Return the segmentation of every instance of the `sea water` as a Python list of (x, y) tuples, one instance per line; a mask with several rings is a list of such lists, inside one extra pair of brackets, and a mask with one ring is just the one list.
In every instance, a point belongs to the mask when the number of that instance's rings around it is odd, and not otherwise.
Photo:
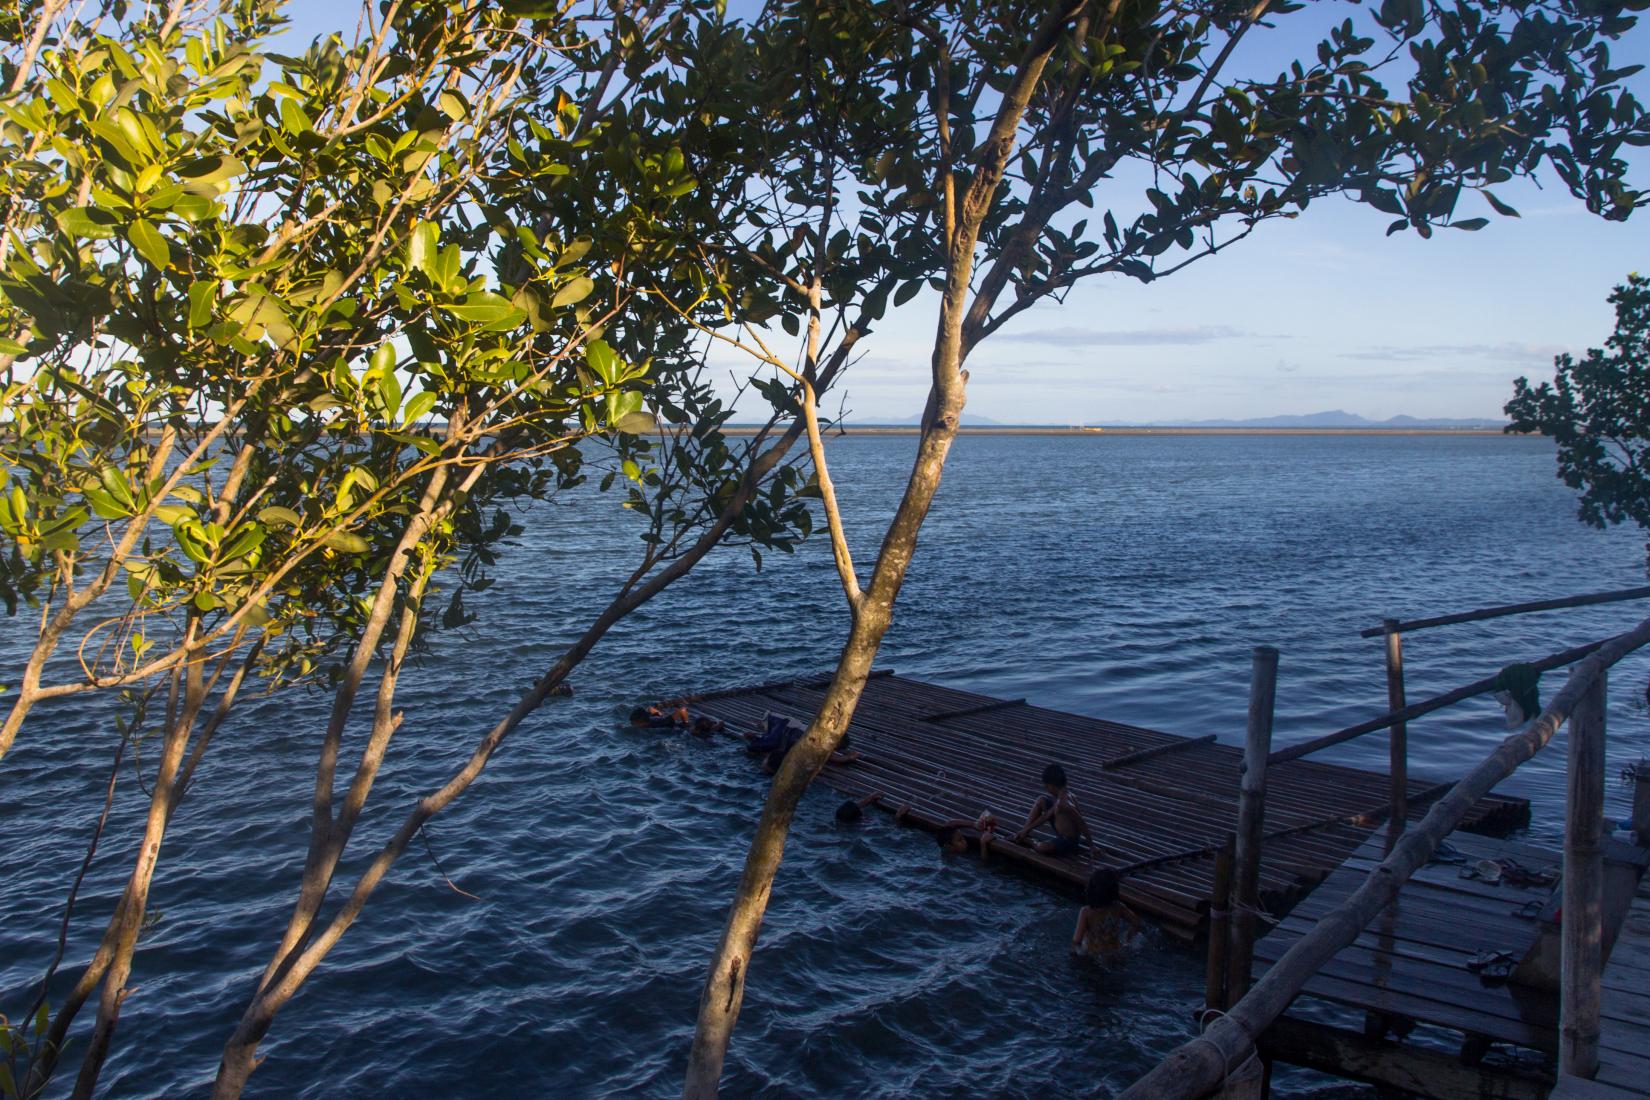
[[(1385, 616), (1412, 617), (1645, 583), (1641, 534), (1584, 528), (1544, 440), (1471, 436), (1101, 436), (966, 436), (956, 446), (878, 664), (907, 675), (1184, 734), (1242, 740), (1251, 646), (1280, 648), (1277, 741), (1307, 738), (1382, 712), (1386, 696), (1380, 641), (1357, 636)], [(699, 991), (765, 790), (765, 776), (728, 745), (626, 729), (628, 708), (672, 693), (828, 671), (846, 626), (828, 546), (818, 538), (791, 555), (726, 548), (617, 629), (573, 677), (574, 698), (552, 700), (508, 741), (480, 781), (405, 854), (360, 919), (275, 1023), (248, 1095), (270, 1097), (667, 1097), (679, 1091)], [(1108, 1095), (1188, 1036), (1201, 994), (1201, 958), (1157, 938), (1106, 968), (1067, 958), (1076, 905), (1027, 880), (938, 852), (931, 839), (873, 812), (859, 829), (835, 828), (829, 791), (805, 799), (776, 885), (726, 1070), (726, 1096), (1003, 1097)], [(329, 700), (321, 694), (290, 693), (244, 706), (221, 734), (169, 833), (104, 1089), (118, 1097), (204, 1096), (223, 1045), (287, 915), (306, 845), (314, 759)], [(405, 719), (343, 872), (356, 871), (421, 793), (439, 783), (617, 586), (640, 547), (608, 498), (580, 495), (534, 508), (467, 631), (444, 637), (402, 678)], [(0, 770), (0, 1012), (23, 1012), (55, 945), (62, 904), (100, 805), (114, 734), (98, 705), (77, 702), (39, 708)], [(1621, 604), (1426, 631), (1405, 639), (1411, 700), (1636, 623), (1646, 605)], [(867, 569), (913, 457), (912, 437), (846, 436), (829, 448), (856, 558)], [(1484, 698), (1410, 724), (1411, 771), (1436, 780), (1458, 777), (1507, 732), (1500, 709)], [(121, 885), (145, 799), (127, 767), (110, 832), (79, 900), (63, 980), (88, 953)], [(1610, 775), (1650, 747), (1642, 654), (1611, 674)], [(1534, 800), (1533, 840), (1553, 845), (1562, 833), (1563, 737), (1502, 788)], [(0, 620), (0, 680), (14, 680), (30, 633), (24, 619)], [(1337, 749), (1330, 758), (1384, 768), (1387, 744), (1379, 734)], [(1299, 1072), (1278, 1078), (1283, 1095), (1345, 1090)], [(1625, 814), (1626, 789), (1611, 779), (1610, 812)]]

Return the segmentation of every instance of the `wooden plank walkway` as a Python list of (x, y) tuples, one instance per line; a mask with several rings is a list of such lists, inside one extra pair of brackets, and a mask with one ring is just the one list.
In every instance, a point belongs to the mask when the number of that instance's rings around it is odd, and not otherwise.
[[(1125, 869), (1123, 890), (1126, 901), (1179, 936), (1191, 938), (1203, 923), (1212, 886), (1213, 854), (1235, 825), (1241, 749), (1217, 743), (1211, 736), (1187, 737), (1056, 711), (887, 674), (870, 679), (849, 732), (863, 759), (852, 765), (826, 767), (823, 780), (850, 796), (883, 793), (885, 810), (907, 804), (914, 824), (931, 828), (948, 819), (972, 819), (989, 809), (1011, 835), (1041, 791), (1040, 774), (1049, 762), (1061, 762), (1108, 865)], [(1386, 775), (1302, 759), (1270, 768), (1261, 879), (1263, 905), (1280, 913), (1355, 851), (1388, 803)], [(823, 699), (824, 680), (801, 680), (688, 697), (696, 711), (724, 720), (732, 730), (756, 730), (769, 709), (806, 723)], [(1094, 865), (1091, 857), (1052, 857), (1002, 842), (992, 852), (1079, 890)], [(1474, 807), (1469, 827), (1504, 831), (1528, 820), (1528, 803), (1523, 799), (1491, 797)], [(1435, 785), (1415, 777), (1410, 784), (1412, 814), (1422, 814)]]
[(1552, 1100), (1639, 1100), (1650, 1095), (1650, 876), (1640, 883), (1602, 974), (1600, 1067), (1593, 1081), (1564, 1075), (1551, 1095)]
[[(1486, 883), (1462, 878), (1459, 864), (1433, 863), (1419, 870), (1374, 922), (1305, 984), (1303, 994), (1370, 1014), (1440, 1026), (1477, 1040), (1504, 1043), (1552, 1053), (1558, 1048), (1558, 994), (1506, 981), (1487, 981), (1468, 968), (1468, 961), (1481, 951), (1506, 951), (1521, 959), (1541, 932), (1540, 922), (1520, 914), (1526, 904), (1537, 910), (1549, 905), (1558, 887)], [(1601, 1068), (1596, 1082), (1572, 1082), (1575, 1100), (1605, 1095), (1599, 1089), (1630, 1089), (1638, 1097), (1650, 1096), (1650, 895), (1641, 884), (1605, 971)], [(1377, 831), (1301, 905), (1256, 944), (1257, 978), (1322, 917), (1345, 901), (1385, 855), (1385, 831)], [(1480, 859), (1513, 860), (1532, 870), (1560, 871), (1561, 854), (1510, 841), (1457, 833), (1449, 841), (1470, 864)]]

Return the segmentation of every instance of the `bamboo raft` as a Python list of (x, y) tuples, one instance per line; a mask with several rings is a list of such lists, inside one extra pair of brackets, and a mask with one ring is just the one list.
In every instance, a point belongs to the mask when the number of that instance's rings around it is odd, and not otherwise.
[[(1041, 771), (1050, 762), (1062, 764), (1107, 865), (1123, 870), (1123, 894), (1128, 903), (1178, 937), (1190, 940), (1204, 929), (1210, 904), (1215, 853), (1225, 845), (1236, 824), (1242, 749), (1217, 742), (1215, 734), (1187, 737), (954, 689), (879, 672), (868, 683), (849, 731), (860, 761), (827, 767), (820, 778), (833, 789), (856, 798), (880, 792), (885, 811), (908, 805), (907, 822), (931, 830), (950, 819), (972, 820), (985, 810), (997, 815), (1000, 836), (1011, 836), (1041, 792)], [(1260, 870), (1260, 902), (1270, 912), (1282, 913), (1354, 853), (1388, 812), (1390, 789), (1387, 775), (1317, 761), (1293, 760), (1270, 767)], [(766, 710), (809, 722), (822, 701), (826, 680), (799, 680), (720, 691), (686, 698), (696, 711), (724, 721), (732, 732), (759, 729)], [(999, 839), (991, 858), (1016, 864), (1069, 890), (1079, 891), (1096, 863), (1090, 855), (1057, 858)], [(1524, 799), (1490, 796), (1475, 805), (1464, 826), (1472, 831), (1501, 832), (1528, 822), (1529, 806)], [(1418, 777), (1408, 778), (1408, 816), (1417, 819), (1444, 788)]]

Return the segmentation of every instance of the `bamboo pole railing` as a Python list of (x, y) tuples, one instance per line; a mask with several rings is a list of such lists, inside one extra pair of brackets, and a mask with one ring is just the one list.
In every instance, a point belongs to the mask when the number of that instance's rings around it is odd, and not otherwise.
[[(1605, 671), (1628, 654), (1650, 643), (1650, 618), (1631, 631), (1606, 641), (1579, 663), (1539, 716), (1508, 737), (1440, 799), (1423, 819), (1396, 841), (1388, 855), (1343, 904), (1317, 920), (1225, 1014), (1215, 1018), (1201, 1035), (1178, 1048), (1120, 1095), (1120, 1100), (1196, 1100), (1219, 1086), (1229, 1073), (1253, 1053), (1256, 1040), (1297, 997), (1307, 981), (1360, 934), (1373, 919), (1394, 900), (1403, 884), (1429, 859), (1446, 836), (1465, 818), (1472, 805), (1542, 749), (1577, 709)], [(1599, 974), (1596, 969), (1589, 975), (1570, 975), (1560, 986), (1568, 997), (1569, 981), (1590, 981), (1596, 991)], [(1568, 812), (1574, 816), (1580, 808), (1572, 804)]]
[(1227, 962), (1226, 996), (1230, 999), (1240, 998), (1246, 992), (1251, 969), (1259, 895), (1259, 875), (1264, 833), (1267, 765), (1273, 727), (1279, 651), (1271, 646), (1256, 646), (1252, 655), (1252, 679), (1247, 721), (1245, 749), (1240, 786), (1231, 892), (1230, 943)]
[(1391, 633), (1406, 632), (1462, 623), (1481, 621), (1514, 615), (1610, 603), (1638, 599), (1650, 598), (1650, 585), (1633, 588), (1492, 607), (1428, 618), (1405, 621), (1386, 619), (1378, 626), (1364, 629), (1360, 633), (1360, 637), (1371, 638)]
[[(1394, 836), (1405, 828), (1407, 815), (1407, 725), (1402, 719), (1391, 724), (1389, 739), (1390, 814), (1389, 826)], [(1388, 620), (1386, 624), (1392, 626), (1385, 639), (1385, 655), (1389, 713), (1403, 712), (1406, 705), (1401, 636), (1394, 621)]]
[[(1395, 715), (1405, 711), (1405, 701), (1402, 638), (1404, 632), (1530, 613), (1604, 604), (1650, 597), (1650, 585), (1634, 588), (1498, 606), (1409, 621), (1386, 618), (1379, 626), (1363, 630), (1360, 635), (1366, 638), (1384, 636), (1384, 643), (1389, 712)], [(1389, 773), (1391, 781), (1391, 806), (1389, 819), (1394, 835), (1404, 828), (1408, 811), (1405, 795), (1407, 776), (1407, 729), (1405, 720), (1399, 716), (1389, 723)], [(1341, 742), (1320, 738), (1320, 748)]]
[[(1424, 715), (1473, 697), (1496, 691), (1499, 674), (1474, 682), (1367, 721), (1303, 742), (1290, 745), (1272, 752), (1268, 760), (1273, 765), (1302, 757)], [(1571, 648), (1548, 656), (1528, 664), (1533, 671), (1542, 672), (1572, 664), (1588, 656), (1606, 643), (1601, 641)]]

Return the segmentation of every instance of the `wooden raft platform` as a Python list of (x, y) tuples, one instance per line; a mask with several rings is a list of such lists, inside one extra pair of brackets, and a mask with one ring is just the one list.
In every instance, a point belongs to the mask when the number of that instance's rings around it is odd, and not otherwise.
[[(1270, 1056), (1431, 1097), (1542, 1097), (1552, 1086), (1551, 1070), (1480, 1068), (1477, 1061), (1491, 1043), (1527, 1048), (1552, 1055), (1558, 1046), (1559, 1000), (1557, 993), (1503, 979), (1485, 979), (1467, 965), (1480, 952), (1504, 951), (1521, 960), (1542, 932), (1541, 913), (1551, 917), (1563, 858), (1559, 853), (1501, 839), (1455, 833), (1449, 842), (1465, 863), (1432, 862), (1418, 871), (1360, 936), (1307, 981), (1301, 994), (1365, 1013), (1365, 1019), (1397, 1025), (1401, 1034), (1412, 1024), (1429, 1024), (1461, 1034), (1463, 1058), (1419, 1048), (1399, 1048), (1364, 1035), (1293, 1017), (1280, 1018), (1261, 1044)], [(1600, 1069), (1596, 1081), (1572, 1081), (1570, 1095), (1583, 1100), (1650, 1096), (1650, 896), (1635, 882), (1635, 896), (1605, 971)], [(1316, 891), (1255, 945), (1255, 977), (1259, 977), (1323, 917), (1345, 901), (1387, 854), (1385, 829), (1376, 831)], [(1556, 879), (1545, 885), (1490, 884), (1461, 874), (1480, 859), (1511, 860), (1530, 870), (1552, 872)], [(1639, 875), (1645, 860), (1640, 850), (1617, 844), (1614, 862)]]
[[(851, 765), (826, 767), (822, 779), (847, 795), (884, 794), (884, 810), (909, 805), (912, 823), (931, 829), (947, 819), (973, 819), (988, 809), (1011, 836), (1041, 792), (1041, 771), (1050, 762), (1062, 763), (1107, 864), (1126, 871), (1122, 890), (1128, 903), (1183, 939), (1195, 936), (1204, 925), (1212, 883), (1214, 854), (1235, 826), (1242, 750), (1216, 742), (1213, 734), (1191, 738), (981, 695), (879, 672), (868, 683), (849, 732), (863, 759)], [(1270, 767), (1260, 884), (1262, 903), (1272, 912), (1284, 911), (1356, 850), (1388, 807), (1388, 778), (1382, 774), (1302, 759)], [(769, 684), (688, 697), (695, 710), (724, 720), (733, 731), (757, 729), (769, 709), (805, 722), (815, 716), (828, 679)], [(1091, 857), (1051, 857), (1002, 841), (992, 852), (1080, 891), (1094, 864)], [(1467, 827), (1501, 832), (1528, 821), (1527, 800), (1492, 796), (1473, 808)], [(1411, 814), (1418, 817), (1441, 790), (1422, 778), (1409, 782)]]

